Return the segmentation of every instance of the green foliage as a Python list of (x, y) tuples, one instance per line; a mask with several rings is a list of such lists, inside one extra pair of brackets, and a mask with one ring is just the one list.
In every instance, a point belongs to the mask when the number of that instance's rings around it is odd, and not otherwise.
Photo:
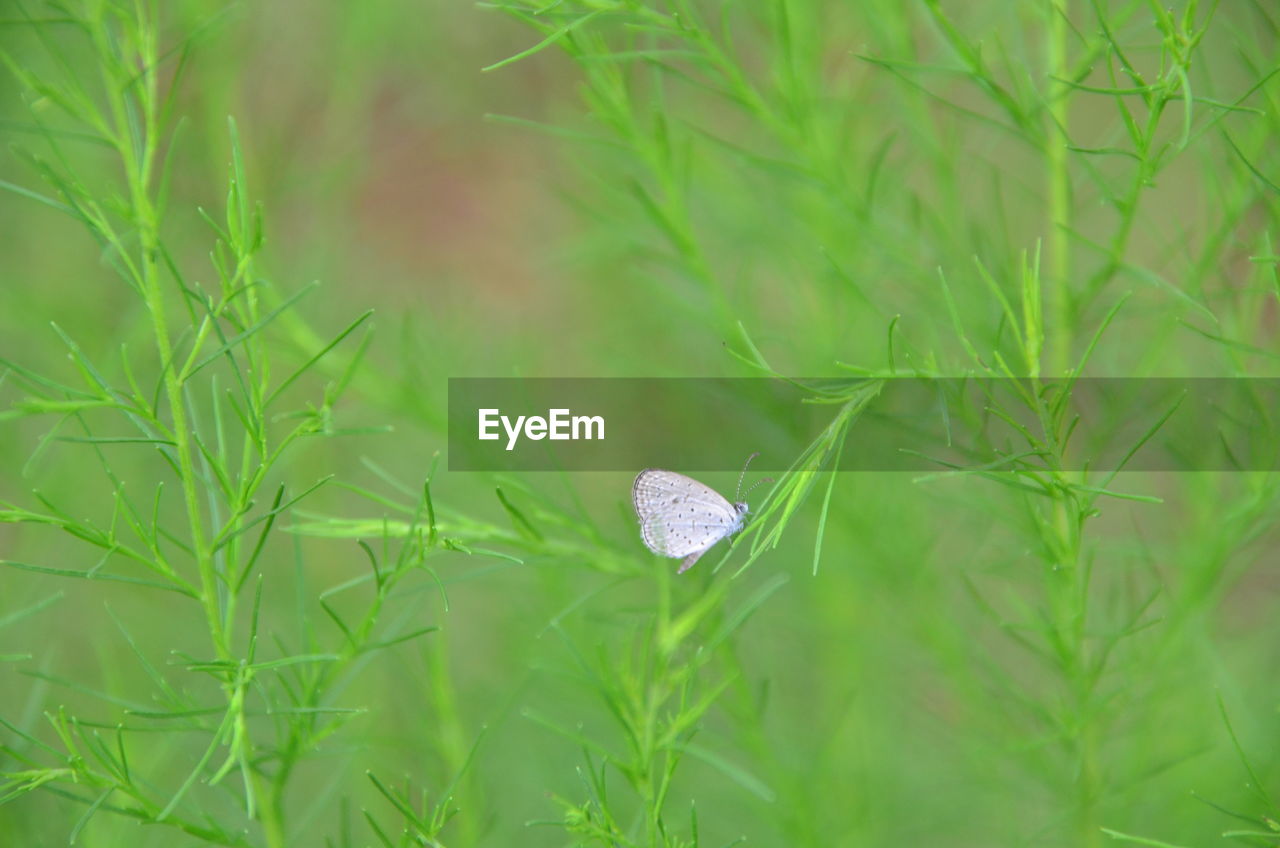
[[(97, 697), (121, 710), (118, 721), (91, 721), (60, 709), (45, 713), (55, 744), (6, 721), (14, 738), (0, 749), (10, 758), (0, 793), (7, 802), (37, 790), (52, 792), (84, 806), (68, 837), (72, 843), (96, 814), (107, 813), (174, 828), (203, 842), (226, 845), (290, 845), (284, 801), (294, 770), (362, 711), (334, 703), (354, 668), (385, 649), (431, 633), (436, 627), (404, 628), (384, 622), (384, 606), (404, 579), (426, 568), (429, 558), (464, 545), (438, 536), (427, 484), (397, 542), (384, 533), (382, 558), (362, 542), (373, 574), (321, 592), (317, 602), (341, 633), (323, 637), (304, 619), (293, 634), (261, 628), (265, 554), (284, 516), (330, 481), (328, 476), (301, 487), (285, 481), (284, 466), (305, 439), (347, 435), (334, 413), (367, 347), (362, 343), (334, 378), (316, 387), (316, 367), (364, 324), (368, 311), (291, 366), (264, 339), (276, 321), (311, 289), (283, 297), (258, 273), (257, 256), (264, 242), (263, 216), (248, 198), (243, 157), (234, 121), (230, 133), (231, 171), (223, 214), (200, 213), (215, 239), (209, 255), (217, 284), (210, 290), (188, 279), (162, 236), (164, 187), (172, 145), (163, 125), (161, 88), (176, 85), (175, 54), (161, 56), (154, 8), (92, 3), (64, 19), (30, 20), (57, 72), (29, 71), (11, 58), (8, 65), (32, 96), (35, 131), (46, 145), (42, 152), (20, 151), (56, 196), (10, 187), (69, 216), (87, 230), (147, 316), (155, 348), (150, 355), (121, 346), (118, 364), (101, 365), (55, 323), (52, 328), (68, 353), (73, 377), (45, 377), (15, 361), (4, 361), (24, 395), (7, 415), (54, 419), (40, 443), (77, 444), (107, 483), (106, 517), (83, 517), (37, 490), (32, 507), (3, 503), (0, 521), (63, 530), (99, 558), (85, 570), (6, 560), (3, 565), (52, 577), (125, 583), (141, 591), (173, 594), (203, 617), (208, 642), (197, 656), (176, 650), (166, 670), (118, 618), (119, 634), (147, 675), (152, 702), (127, 700), (41, 673), (33, 674)], [(63, 120), (110, 151), (122, 176), (115, 185), (95, 187), (53, 120)], [(443, 828), (449, 799), (424, 821), (412, 816), (408, 801), (373, 781), (425, 839)], [(168, 769), (158, 769), (150, 737), (178, 736), (195, 741)], [(100, 80), (83, 77), (56, 28), (66, 28), (87, 45)], [(199, 798), (234, 780), (237, 816), (210, 815)], [(329, 599), (357, 587), (366, 595), (346, 620)], [(120, 452), (146, 449), (154, 456), (129, 474), (117, 473)], [(36, 614), (57, 597), (7, 615), (8, 623)], [(293, 387), (306, 384), (318, 398), (299, 405)], [(44, 102), (57, 107), (57, 119), (39, 113)], [(299, 558), (298, 589), (305, 589)]]
[[(1280, 299), (1279, 20), (1267, 4), (1074, 0), (997, 4), (567, 0), (429, 9), (403, 4), (327, 8), (83, 0), (0, 14), (0, 49), (16, 90), (0, 89), (0, 125), (15, 154), (0, 165), (0, 247), (10, 259), (0, 316), (0, 833), (22, 844), (429, 846), (1064, 845), (1275, 843), (1275, 528), (1280, 479), (1273, 471), (1160, 475), (1070, 466), (1073, 390), (1087, 376), (1274, 376)], [(769, 488), (732, 544), (682, 577), (637, 542), (623, 475), (466, 475), (441, 468), (443, 378), (458, 374), (561, 375), (590, 367), (603, 374), (794, 378), (828, 423)], [(995, 378), (1010, 388), (975, 411), (1016, 433), (998, 461), (916, 475), (831, 473), (900, 376)], [(1125, 462), (1176, 416), (1207, 410), (1148, 409)]]

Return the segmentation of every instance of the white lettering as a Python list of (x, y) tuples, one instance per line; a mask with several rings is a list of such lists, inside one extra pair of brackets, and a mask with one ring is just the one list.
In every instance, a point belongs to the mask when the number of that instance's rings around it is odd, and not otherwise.
[(496, 416), (500, 410), (490, 408), (490, 409), (478, 409), (479, 431), (478, 439), (483, 440), (496, 440), (500, 438), (497, 432), (490, 433), (489, 428), (498, 426), (499, 421), (493, 420), (492, 416)]
[(565, 409), (551, 409), (549, 412), (549, 438), (553, 440), (566, 440), (570, 439), (570, 434), (568, 428), (571, 422), (568, 416), (571, 410)]
[[(604, 416), (574, 416), (572, 420), (572, 439), (576, 440), (581, 439), (588, 440), (597, 439), (601, 440), (605, 439), (604, 430)], [(579, 424), (583, 425), (584, 435), (579, 435)], [(597, 435), (592, 436), (592, 428), (594, 424)]]
[(508, 417), (502, 415), (501, 420), (508, 436), (508, 442), (506, 450), (511, 451), (514, 447), (519, 435), (521, 427), (525, 420), (525, 416), (518, 416), (513, 427)]
[(505, 433), (506, 441), (505, 450), (512, 451), (522, 436), (535, 441), (547, 438), (554, 440), (603, 440), (605, 436), (605, 421), (603, 416), (573, 416), (568, 408), (553, 408), (548, 410), (548, 417), (536, 416), (518, 416), (513, 419), (504, 415), (496, 408), (478, 409), (478, 440), (499, 440), (503, 436), (498, 432), (499, 424)]

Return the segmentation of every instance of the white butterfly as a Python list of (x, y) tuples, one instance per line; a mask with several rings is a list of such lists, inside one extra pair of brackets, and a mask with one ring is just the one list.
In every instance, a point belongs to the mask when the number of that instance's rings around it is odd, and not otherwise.
[(683, 558), (677, 573), (683, 573), (693, 566), (702, 555), (719, 541), (741, 530), (748, 510), (748, 503), (742, 502), (732, 503), (711, 488), (689, 477), (670, 471), (658, 469), (646, 469), (637, 476), (632, 487), (633, 506), (640, 521), (642, 539), (650, 550), (662, 556)]

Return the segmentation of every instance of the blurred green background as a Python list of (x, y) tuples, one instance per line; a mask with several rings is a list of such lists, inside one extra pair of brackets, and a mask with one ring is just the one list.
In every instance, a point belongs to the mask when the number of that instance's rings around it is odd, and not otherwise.
[[(444, 443), (448, 376), (731, 376), (920, 373), (1029, 373), (1023, 303), (1044, 304), (1039, 373), (1110, 375), (1276, 375), (1280, 349), (1280, 90), (1276, 10), (1266, 3), (984, 2), (557, 2), (542, 8), (483, 3), (182, 3), (0, 4), (0, 43), (13, 73), (0, 82), (0, 181), (57, 199), (59, 191), (28, 160), (53, 161), (48, 133), (85, 129), (26, 80), (77, 77), (101, 91), (92, 32), (129, 33), (140, 8), (157, 32), (166, 165), (160, 235), (188, 281), (216, 290), (205, 211), (223, 221), (235, 117), (250, 199), (261, 201), (266, 242), (255, 266), (271, 309), (316, 280), (320, 285), (254, 336), (278, 383), (370, 307), (375, 314), (289, 389), (294, 408), (308, 409), (356, 363), (327, 433), (298, 442), (270, 468), (254, 516), (283, 484), (290, 498), (330, 475), (335, 479), (280, 516), (263, 546), (259, 646), (268, 658), (343, 653), (344, 637), (319, 597), (368, 571), (404, 550), (410, 513)], [(643, 549), (628, 506), (630, 474), (452, 474), (440, 466), (429, 485), (440, 526), (381, 608), (374, 632), (386, 643), (428, 625), (438, 631), (346, 658), (315, 709), (357, 709), (305, 747), (281, 789), (283, 825), (273, 834), (247, 802), (241, 774), (280, 779), (281, 711), (309, 664), (262, 672), (241, 738), (219, 735), (232, 688), (191, 665), (214, 654), (198, 602), (133, 584), (0, 568), (0, 845), (444, 845), (1089, 846), (1142, 837), (1150, 845), (1275, 844), (1280, 792), (1280, 565), (1276, 475), (1184, 473), (1040, 480), (1026, 471), (922, 479), (904, 474), (788, 475), (797, 499), (775, 523), (780, 541), (735, 576), (744, 555), (682, 575)], [(77, 443), (74, 415), (28, 414), (29, 372), (84, 387), (55, 323), (112, 384), (127, 384), (121, 349), (163, 418), (151, 313), (76, 219), (11, 190), (0, 196), (0, 400), (0, 561), (146, 578), (142, 567), (31, 514), (111, 525), (120, 491), (94, 457), (104, 451), (125, 489), (180, 527), (184, 513), (174, 472), (154, 445)], [(60, 136), (57, 147), (119, 221), (123, 251), (139, 247), (119, 164), (107, 147)], [(55, 729), (61, 712), (113, 746), (122, 726), (132, 771), (118, 783), (91, 783)], [(189, 415), (208, 437), (233, 375), (215, 366), (200, 374)], [(455, 811), (441, 828), (413, 825), (366, 773)], [(181, 292), (167, 280), (171, 337), (180, 351), (193, 337)], [(246, 656), (254, 578), (234, 621), (236, 657)], [(365, 583), (330, 598), (341, 618), (363, 610)], [(173, 817), (220, 823), (218, 839), (167, 826)], [(94, 433), (128, 436), (129, 420), (103, 412)], [(155, 717), (179, 701), (208, 711)], [(1089, 485), (1145, 497), (1093, 498)], [(237, 744), (246, 760), (216, 775)], [(206, 522), (227, 517), (201, 496)], [(729, 492), (736, 474), (704, 478)], [(195, 574), (176, 542), (176, 568)]]

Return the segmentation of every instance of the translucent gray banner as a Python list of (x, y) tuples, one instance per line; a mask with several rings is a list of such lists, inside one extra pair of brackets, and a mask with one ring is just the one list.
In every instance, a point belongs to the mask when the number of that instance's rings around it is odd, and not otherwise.
[(621, 378), (450, 378), (448, 467), (464, 471), (629, 471), (656, 466), (679, 471), (738, 470), (747, 455), (759, 451), (754, 470), (783, 471), (844, 414), (851, 421), (838, 466), (841, 470), (926, 472), (955, 467), (1029, 466), (1073, 470), (1217, 471), (1280, 470), (1280, 378), (1089, 378), (1058, 380), (896, 377), (881, 379)]

